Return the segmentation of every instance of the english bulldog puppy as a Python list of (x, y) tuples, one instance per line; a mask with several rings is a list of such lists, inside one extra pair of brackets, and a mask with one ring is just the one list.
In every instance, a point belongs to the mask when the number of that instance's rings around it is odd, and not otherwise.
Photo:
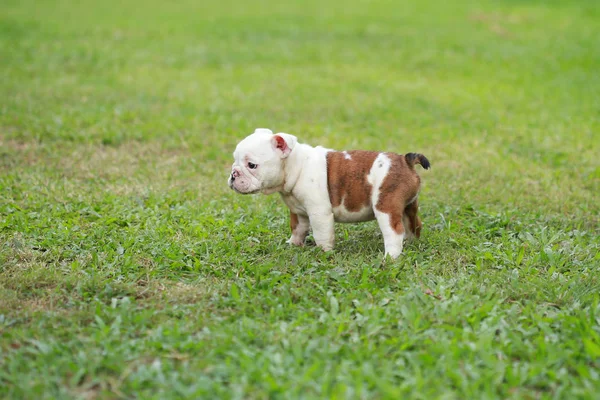
[(336, 151), (319, 146), (315, 147), (300, 143), (295, 136), (284, 133), (273, 134), (272, 130), (260, 128), (240, 142), (233, 153), (234, 161), (228, 183), (231, 189), (241, 194), (261, 193), (266, 194), (279, 193), (290, 211), (290, 224), (292, 233), (289, 243), (302, 246), (311, 227), (316, 244), (327, 252), (334, 247), (334, 222), (362, 222), (376, 219), (383, 235), (386, 255), (396, 259), (401, 254), (405, 237), (420, 237), (421, 221), (417, 215), (420, 178), (415, 169), (415, 163), (429, 170), (430, 164), (425, 155), (414, 153), (402, 155), (389, 152), (361, 151)]

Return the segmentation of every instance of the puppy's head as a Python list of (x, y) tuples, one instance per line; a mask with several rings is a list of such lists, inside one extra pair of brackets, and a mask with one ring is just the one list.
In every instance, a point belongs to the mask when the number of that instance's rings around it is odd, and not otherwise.
[(240, 142), (233, 153), (234, 161), (228, 181), (229, 187), (241, 194), (250, 194), (259, 192), (270, 193), (276, 191), (284, 184), (284, 161), (292, 151), (297, 141), (296, 137), (288, 134), (282, 133), (273, 134), (272, 130), (260, 128)]

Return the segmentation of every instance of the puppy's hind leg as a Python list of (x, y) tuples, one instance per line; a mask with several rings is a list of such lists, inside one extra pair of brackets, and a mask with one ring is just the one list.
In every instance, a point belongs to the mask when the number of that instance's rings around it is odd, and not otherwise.
[(375, 211), (375, 215), (379, 226), (383, 235), (385, 248), (385, 256), (389, 255), (393, 259), (397, 258), (402, 253), (403, 247), (403, 243), (405, 236), (405, 230), (402, 222), (403, 218), (401, 211), (395, 211), (391, 213), (386, 213), (376, 210)]
[(417, 214), (418, 214), (418, 201), (416, 198), (414, 201), (406, 206), (404, 210), (403, 219), (405, 230), (406, 230), (407, 238), (419, 238), (420, 236), (422, 224), (420, 219)]
[(292, 233), (292, 235), (288, 241), (288, 243), (298, 246), (304, 245), (305, 239), (308, 234), (310, 227), (309, 219), (304, 216), (296, 214), (290, 211), (290, 226)]

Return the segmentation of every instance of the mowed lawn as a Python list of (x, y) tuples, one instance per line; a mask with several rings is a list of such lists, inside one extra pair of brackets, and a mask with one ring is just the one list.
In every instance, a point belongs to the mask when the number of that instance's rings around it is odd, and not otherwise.
[[(0, 7), (0, 399), (339, 398), (389, 399), (598, 398), (600, 385), (600, 10), (596, 0), (403, 1), (130, 1), (3, 0)], [(433, 169), (422, 171), (421, 214), (424, 225), (421, 241), (406, 244), (404, 253), (396, 262), (383, 259), (383, 240), (376, 224), (337, 225), (335, 251), (326, 254), (314, 246), (289, 248), (288, 211), (277, 196), (237, 196), (226, 185), (235, 143), (259, 126), (294, 134), (303, 142), (341, 149), (363, 149), (425, 153)]]

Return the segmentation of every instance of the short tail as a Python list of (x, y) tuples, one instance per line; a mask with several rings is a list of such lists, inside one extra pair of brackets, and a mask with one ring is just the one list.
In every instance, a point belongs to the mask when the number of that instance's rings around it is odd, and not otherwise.
[(413, 169), (415, 164), (419, 164), (426, 170), (430, 168), (430, 163), (428, 159), (423, 155), (418, 153), (408, 153), (404, 156), (408, 164)]

